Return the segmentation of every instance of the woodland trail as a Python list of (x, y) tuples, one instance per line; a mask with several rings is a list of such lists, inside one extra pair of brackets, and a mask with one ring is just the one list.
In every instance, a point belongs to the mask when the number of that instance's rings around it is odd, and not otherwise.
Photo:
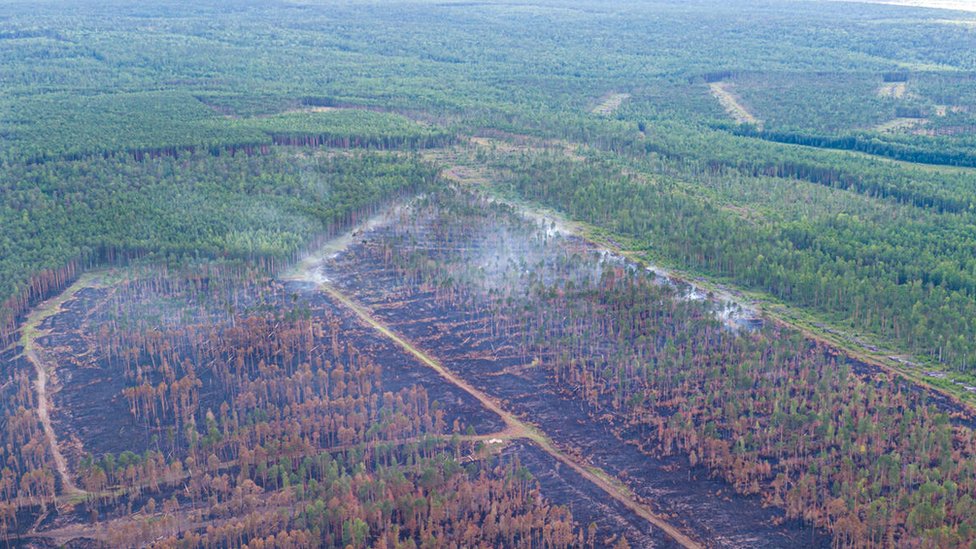
[(47, 391), (47, 383), (48, 377), (46, 364), (39, 357), (34, 349), (25, 350), (25, 356), (35, 367), (37, 378), (35, 385), (37, 393), (37, 413), (48, 441), (55, 464), (63, 486), (64, 495), (75, 495), (83, 493), (74, 484), (67, 466), (67, 462), (60, 450), (58, 440), (50, 419), (48, 402), (50, 398)]
[(35, 340), (44, 333), (38, 329), (44, 321), (61, 311), (61, 306), (75, 295), (78, 291), (95, 283), (96, 272), (83, 275), (63, 292), (36, 307), (22, 326), (20, 342), (24, 356), (34, 367), (36, 375), (35, 388), (37, 395), (37, 414), (44, 430), (57, 471), (62, 483), (62, 495), (72, 497), (86, 494), (76, 486), (73, 481), (50, 418), (51, 404), (48, 383), (50, 376), (56, 369), (57, 365), (49, 362), (38, 354)]

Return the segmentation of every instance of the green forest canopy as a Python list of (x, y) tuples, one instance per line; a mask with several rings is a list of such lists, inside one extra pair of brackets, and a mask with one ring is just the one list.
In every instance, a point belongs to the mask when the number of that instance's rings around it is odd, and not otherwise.
[[(286, 146), (320, 146), (409, 151), (449, 145), (466, 136), (495, 131), (582, 143), (653, 178), (665, 174), (683, 185), (677, 195), (622, 193), (630, 183), (612, 168), (573, 176), (575, 197), (589, 188), (588, 214), (562, 196), (559, 206), (648, 242), (669, 261), (761, 291), (934, 361), (970, 371), (976, 360), (971, 321), (976, 302), (972, 228), (976, 199), (972, 171), (942, 167), (975, 166), (976, 29), (971, 14), (852, 3), (762, 1), (628, 2), (624, 3), (540, 1), (524, 4), (400, 1), (394, 7), (345, 2), (141, 3), (81, 1), (10, 3), (0, 6), (0, 156), (2, 174), (0, 288), (8, 317), (50, 287), (30, 277), (51, 275), (73, 260), (98, 261), (117, 252), (291, 257), (344, 208), (357, 208), (434, 176), (410, 154), (387, 160), (355, 155), (338, 175), (327, 170), (320, 178), (348, 189), (340, 204), (333, 195), (307, 199)], [(682, 195), (682, 209), (688, 216), (686, 242), (644, 232), (673, 215), (662, 209)], [(708, 86), (720, 82), (762, 125), (736, 125)], [(824, 202), (801, 211), (782, 193), (756, 193), (763, 183), (791, 186)], [(609, 93), (628, 94), (620, 108), (606, 116), (589, 112)], [(560, 169), (509, 158), (549, 185)], [(888, 218), (864, 214), (872, 210), (897, 212)], [(520, 182), (526, 196), (547, 197)], [(831, 297), (816, 288), (844, 289)]]

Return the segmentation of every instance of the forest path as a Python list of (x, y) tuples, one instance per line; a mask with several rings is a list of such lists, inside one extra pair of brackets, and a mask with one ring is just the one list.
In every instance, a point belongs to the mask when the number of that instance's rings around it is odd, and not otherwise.
[(61, 479), (64, 495), (79, 495), (83, 493), (80, 489), (75, 486), (68, 469), (66, 460), (60, 450), (58, 440), (50, 419), (48, 402), (50, 397), (47, 391), (48, 367), (45, 362), (40, 359), (34, 349), (25, 350), (25, 357), (34, 364), (37, 377), (35, 384), (37, 395), (37, 413), (49, 444), (56, 468)]
[(700, 544), (653, 512), (650, 508), (638, 502), (632, 493), (622, 482), (596, 467), (583, 464), (556, 447), (552, 440), (541, 430), (520, 420), (511, 413), (502, 408), (495, 400), (446, 368), (437, 360), (395, 332), (378, 319), (364, 306), (358, 303), (330, 284), (322, 283), (318, 288), (357, 315), (362, 322), (396, 344), (451, 383), (475, 398), (485, 407), (499, 415), (507, 426), (506, 430), (512, 438), (524, 438), (530, 440), (552, 457), (569, 467), (649, 523), (659, 528), (679, 544), (687, 548), (700, 548)]
[(38, 305), (30, 314), (21, 329), (20, 345), (24, 348), (23, 355), (34, 367), (37, 378), (34, 385), (37, 395), (37, 414), (44, 430), (57, 471), (62, 483), (62, 492), (64, 496), (73, 497), (82, 496), (86, 493), (77, 487), (74, 483), (65, 458), (60, 449), (58, 438), (51, 421), (50, 414), (52, 408), (48, 382), (57, 369), (57, 364), (51, 362), (38, 353), (39, 346), (35, 341), (41, 336), (46, 335), (47, 331), (40, 329), (40, 325), (49, 318), (61, 312), (62, 305), (74, 297), (81, 289), (93, 286), (97, 281), (97, 272), (85, 273), (62, 293)]

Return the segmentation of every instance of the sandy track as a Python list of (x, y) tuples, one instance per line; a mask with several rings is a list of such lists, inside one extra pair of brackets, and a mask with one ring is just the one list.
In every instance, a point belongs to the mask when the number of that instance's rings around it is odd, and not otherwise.
[(63, 491), (65, 495), (78, 494), (82, 492), (74, 484), (67, 466), (67, 462), (60, 450), (57, 437), (52, 425), (49, 412), (49, 395), (47, 391), (47, 382), (48, 378), (47, 367), (37, 354), (34, 349), (27, 349), (24, 356), (34, 365), (37, 376), (35, 386), (37, 393), (37, 413), (48, 441), (57, 470), (63, 484)]
[(57, 435), (50, 420), (51, 407), (49, 384), (50, 375), (56, 370), (57, 365), (50, 362), (37, 352), (37, 345), (35, 341), (43, 332), (39, 331), (39, 326), (48, 318), (60, 312), (62, 305), (69, 300), (81, 289), (93, 285), (96, 277), (93, 272), (80, 277), (76, 282), (59, 295), (43, 303), (34, 309), (22, 327), (20, 343), (24, 350), (24, 356), (34, 367), (37, 378), (34, 385), (37, 395), (37, 414), (44, 430), (57, 471), (62, 483), (62, 495), (72, 497), (84, 494), (74, 483), (65, 458), (61, 452)]

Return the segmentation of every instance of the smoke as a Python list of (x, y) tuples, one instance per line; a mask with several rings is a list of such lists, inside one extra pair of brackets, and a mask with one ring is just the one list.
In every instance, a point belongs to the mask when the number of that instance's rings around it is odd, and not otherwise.
[(675, 300), (699, 303), (732, 331), (753, 330), (761, 326), (761, 318), (754, 307), (723, 289), (709, 290), (684, 280), (664, 268), (654, 265), (643, 267), (620, 254), (587, 241), (580, 236), (578, 227), (554, 215), (540, 212), (525, 206), (458, 191), (423, 197), (392, 205), (342, 234), (327, 241), (300, 261), (284, 278), (318, 285), (330, 281), (328, 270), (338, 268), (337, 261), (341, 253), (354, 252), (358, 241), (376, 240), (392, 248), (402, 264), (423, 271), (421, 279), (440, 285), (448, 285), (474, 292), (488, 299), (526, 299), (534, 290), (539, 292), (591, 288), (598, 284), (606, 269), (620, 269), (632, 276), (647, 276), (652, 284), (667, 288)]
[(283, 280), (306, 282), (318, 285), (330, 282), (326, 272), (326, 263), (336, 258), (343, 252), (349, 249), (355, 242), (376, 229), (388, 226), (403, 215), (410, 207), (410, 202), (391, 203), (365, 220), (355, 225), (343, 233), (325, 241), (313, 251), (307, 254), (282, 276)]

